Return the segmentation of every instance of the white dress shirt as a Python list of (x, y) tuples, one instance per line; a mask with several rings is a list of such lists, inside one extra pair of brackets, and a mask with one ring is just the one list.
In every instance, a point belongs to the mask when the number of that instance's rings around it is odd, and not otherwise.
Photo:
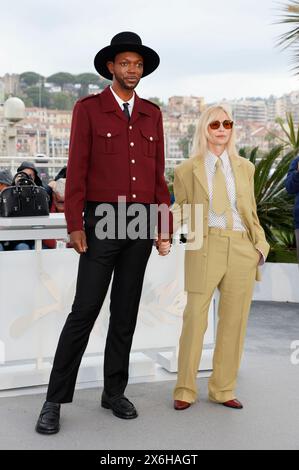
[(112, 88), (112, 86), (110, 86), (110, 89), (114, 97), (118, 103), (122, 111), (124, 110), (123, 104), (126, 103), (127, 103), (129, 104), (128, 109), (131, 117), (133, 109), (135, 97), (135, 92), (133, 92), (133, 95), (131, 99), (127, 101), (125, 101), (116, 94)]
[[(233, 230), (240, 231), (247, 231), (242, 221), (237, 208), (236, 189), (234, 176), (227, 151), (226, 150), (218, 157), (208, 150), (205, 160), (205, 167), (207, 176), (209, 193), (209, 213), (208, 226), (226, 229), (226, 219), (225, 215), (218, 215), (212, 210), (213, 187), (213, 177), (216, 170), (216, 163), (220, 157), (221, 163), (220, 167), (224, 174), (225, 178), (227, 191), (231, 206), (233, 221)], [(262, 256), (258, 265), (264, 264), (265, 260), (264, 254), (258, 249)]]
[(216, 162), (220, 159), (221, 163), (220, 167), (224, 174), (228, 196), (231, 206), (233, 221), (233, 230), (242, 231), (247, 231), (243, 224), (237, 209), (236, 190), (234, 176), (227, 151), (225, 151), (218, 157), (209, 151), (206, 156), (205, 161), (205, 167), (207, 176), (210, 202), (209, 203), (209, 219), (208, 223), (209, 227), (215, 227), (225, 229), (227, 228), (226, 218), (225, 215), (218, 215), (212, 210), (213, 187), (213, 177), (216, 170)]

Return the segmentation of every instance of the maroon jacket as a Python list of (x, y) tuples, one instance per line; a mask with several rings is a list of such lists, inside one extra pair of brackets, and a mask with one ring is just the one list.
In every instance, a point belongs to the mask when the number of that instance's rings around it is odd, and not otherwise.
[[(65, 195), (65, 211), (68, 233), (83, 229), (83, 220), (82, 213), (86, 201), (117, 202), (119, 196), (126, 196), (126, 202), (154, 203), (170, 205), (170, 195), (164, 177), (164, 145), (162, 115), (158, 106), (135, 95), (134, 108), (129, 122), (114, 97), (108, 86), (101, 94), (87, 96), (77, 101), (74, 107), (72, 121)], [(172, 227), (171, 212), (169, 212), (170, 224), (170, 233), (172, 233)]]

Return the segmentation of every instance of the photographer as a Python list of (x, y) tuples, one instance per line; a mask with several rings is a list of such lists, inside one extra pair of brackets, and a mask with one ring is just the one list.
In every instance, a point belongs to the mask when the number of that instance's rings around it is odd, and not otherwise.
[[(17, 172), (14, 177), (12, 183), (13, 187), (17, 183), (23, 185), (27, 185), (26, 177), (35, 183), (35, 185), (42, 187), (46, 190), (50, 198), (49, 203), (49, 207), (51, 207), (52, 199), (52, 188), (47, 185), (43, 185), (42, 181), (34, 164), (25, 160), (17, 169)], [(26, 240), (22, 241), (11, 241), (6, 249), (9, 250), (31, 250), (34, 248), (35, 242), (34, 240)]]
[[(19, 167), (17, 168), (17, 172), (21, 171), (25, 173), (32, 178), (32, 179), (37, 186), (39, 186), (44, 187), (48, 194), (50, 198), (49, 203), (49, 208), (51, 208), (52, 200), (52, 188), (48, 185), (43, 183), (40, 177), (37, 169), (34, 164), (28, 161), (23, 161)], [(16, 174), (13, 181), (13, 184), (15, 184), (15, 179), (17, 175), (18, 174)]]

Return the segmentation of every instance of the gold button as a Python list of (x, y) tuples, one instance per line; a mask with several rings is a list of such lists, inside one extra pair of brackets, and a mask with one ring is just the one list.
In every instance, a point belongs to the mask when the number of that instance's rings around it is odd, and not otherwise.
[(151, 135), (150, 137), (150, 141), (153, 141), (153, 137)]
[(111, 137), (111, 133), (107, 133), (107, 137), (111, 138), (109, 137)]
[(134, 142), (131, 142), (130, 145), (132, 148), (134, 146)]
[(135, 198), (136, 198), (136, 194), (133, 194), (132, 197)]
[(207, 254), (205, 253), (202, 255), (205, 257), (207, 257)]
[(129, 129), (132, 130), (132, 126), (130, 124)]
[(133, 163), (134, 165), (135, 161), (134, 158), (133, 160), (132, 158), (131, 163)]
[(136, 181), (136, 177), (132, 177), (132, 180), (135, 181)]

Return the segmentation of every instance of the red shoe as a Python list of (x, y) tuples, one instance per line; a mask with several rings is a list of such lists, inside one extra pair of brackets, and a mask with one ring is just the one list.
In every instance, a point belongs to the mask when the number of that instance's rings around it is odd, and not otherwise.
[(189, 408), (191, 405), (191, 403), (184, 401), (178, 400), (174, 400), (174, 409), (177, 410), (183, 410)]
[(237, 399), (233, 399), (228, 401), (227, 401), (223, 403), (222, 404), (227, 407), (238, 409), (242, 409), (243, 407), (242, 403), (238, 400)]

